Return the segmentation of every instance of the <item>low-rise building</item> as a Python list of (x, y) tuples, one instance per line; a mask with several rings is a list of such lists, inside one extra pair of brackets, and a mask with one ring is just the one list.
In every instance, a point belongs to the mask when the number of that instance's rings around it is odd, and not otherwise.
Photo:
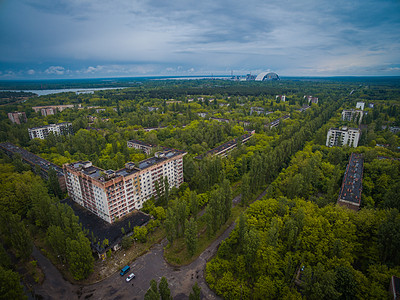
[(62, 122), (64, 123), (55, 124), (51, 124), (44, 126), (40, 127), (28, 128), (29, 135), (30, 139), (38, 138), (41, 139), (46, 139), (50, 133), (51, 132), (55, 135), (66, 135), (71, 134), (73, 133), (72, 128), (72, 123), (66, 122)]
[(39, 176), (46, 180), (48, 179), (48, 173), (51, 167), (56, 171), (56, 173), (60, 186), (61, 190), (65, 193), (66, 189), (64, 173), (62, 168), (34, 154), (28, 151), (13, 144), (9, 143), (0, 143), (0, 149), (4, 151), (6, 155), (7, 155), (11, 158), (15, 157), (16, 155), (20, 156), (23, 162), (29, 164), (31, 167), (33, 172), (37, 172)]
[(254, 114), (252, 113), (257, 113), (258, 115), (263, 114), (264, 114), (265, 110), (264, 108), (260, 107), (251, 107), (250, 111), (250, 115)]
[(187, 153), (185, 152), (173, 149), (169, 149), (162, 152), (156, 152), (155, 156), (140, 162), (136, 164), (131, 162), (125, 164), (125, 167), (117, 171), (111, 170), (104, 170), (95, 166), (89, 161), (80, 161), (63, 166), (66, 179), (66, 186), (71, 199), (86, 208), (99, 217), (110, 223), (136, 209), (141, 209), (144, 203), (153, 196), (157, 198), (157, 185), (161, 186), (166, 177), (169, 188), (175, 187), (178, 188), (183, 182), (183, 156)]
[(342, 185), (338, 199), (338, 205), (344, 206), (357, 211), (360, 207), (361, 203), (362, 181), (363, 173), (363, 158), (361, 154), (352, 153), (349, 160), (344, 176)]
[(151, 151), (158, 146), (156, 145), (147, 143), (142, 141), (136, 140), (129, 140), (127, 143), (127, 147), (130, 148), (139, 149), (137, 150), (142, 150), (145, 154), (150, 155)]
[(344, 128), (338, 129), (340, 128), (331, 128), (328, 130), (326, 142), (326, 146), (330, 147), (348, 145), (348, 146), (356, 148), (358, 145), (359, 140), (361, 133), (360, 129), (343, 127)]
[(8, 113), (8, 117), (12, 123), (17, 124), (26, 123), (27, 121), (26, 113), (24, 112), (10, 112), (12, 113)]
[(205, 153), (194, 158), (198, 159), (202, 159), (207, 156), (218, 156), (224, 158), (234, 149), (238, 146), (238, 142), (243, 143), (245, 143), (254, 135), (255, 131), (253, 130), (248, 133), (243, 135), (240, 137), (225, 143), (208, 151)]

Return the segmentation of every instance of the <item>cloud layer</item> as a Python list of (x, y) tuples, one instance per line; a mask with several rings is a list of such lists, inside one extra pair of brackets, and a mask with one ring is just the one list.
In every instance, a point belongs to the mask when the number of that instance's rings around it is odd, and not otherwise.
[(105, 1), (75, 0), (3, 0), (0, 4), (0, 78), (69, 78), (156, 75), (193, 75), (230, 74), (231, 70), (236, 74), (254, 73), (269, 69), (286, 76), (365, 75), (400, 75), (400, 4), (397, 0), (389, 1), (320, 1), (314, 0), (296, 1), (292, 0), (272, 1), (250, 0), (245, 1), (207, 0), (202, 1), (126, 0)]

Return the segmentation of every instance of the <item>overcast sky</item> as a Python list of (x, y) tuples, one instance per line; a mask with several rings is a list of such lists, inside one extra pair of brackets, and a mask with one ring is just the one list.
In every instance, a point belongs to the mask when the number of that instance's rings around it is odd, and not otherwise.
[(305, 0), (148, 0), (0, 0), (0, 79), (73, 78), (104, 77), (207, 75), (230, 75), (232, 70), (235, 75), (250, 73), (256, 74), (262, 71), (273, 71), (282, 76), (376, 75), (400, 75), (400, 1), (371, 0), (333, 0), (329, 1)]

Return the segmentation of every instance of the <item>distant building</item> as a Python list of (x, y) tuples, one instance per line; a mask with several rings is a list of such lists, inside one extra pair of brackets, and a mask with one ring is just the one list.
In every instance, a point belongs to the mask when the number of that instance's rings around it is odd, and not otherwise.
[(54, 115), (58, 111), (60, 112), (66, 109), (70, 108), (74, 108), (74, 105), (53, 105), (51, 106), (40, 106), (32, 107), (32, 108), (36, 113), (39, 112), (40, 112), (42, 116)]
[(348, 145), (348, 146), (356, 148), (358, 145), (359, 140), (361, 133), (360, 129), (343, 127), (342, 129), (336, 128), (330, 128), (328, 131), (327, 135), (326, 146), (330, 147)]
[(359, 124), (361, 123), (363, 115), (363, 111), (361, 110), (356, 110), (353, 109), (349, 110), (343, 110), (342, 113), (342, 120), (345, 121), (355, 122)]
[(313, 103), (316, 104), (318, 103), (318, 97), (314, 97), (310, 95), (304, 95), (303, 98), (306, 99), (307, 99), (309, 105)]
[(217, 147), (210, 150), (203, 154), (196, 157), (194, 158), (198, 159), (202, 159), (207, 156), (218, 156), (224, 158), (228, 155), (229, 151), (230, 152), (237, 147), (238, 143), (238, 142), (245, 143), (252, 137), (255, 133), (254, 129), (248, 133), (243, 135), (240, 137), (225, 143)]
[(129, 140), (127, 143), (127, 147), (130, 148), (139, 149), (137, 150), (142, 150), (145, 154), (150, 155), (151, 151), (158, 146), (141, 141), (137, 140)]
[(344, 177), (338, 200), (338, 204), (349, 208), (357, 211), (360, 207), (361, 201), (362, 183), (363, 171), (363, 159), (361, 154), (352, 153), (349, 160)]
[(369, 103), (368, 106), (370, 108), (374, 108), (374, 103)]
[(257, 113), (258, 115), (260, 114), (264, 114), (265, 110), (264, 108), (260, 107), (251, 107), (250, 111), (250, 115), (254, 114), (252, 113)]
[(41, 139), (46, 139), (51, 131), (54, 135), (65, 135), (72, 134), (72, 123), (66, 122), (62, 122), (64, 123), (46, 125), (46, 126), (31, 128), (28, 129), (30, 139), (38, 138)]
[(56, 165), (28, 151), (13, 144), (9, 143), (0, 143), (0, 149), (4, 151), (8, 156), (12, 158), (16, 155), (20, 155), (23, 162), (29, 164), (34, 172), (40, 171), (38, 175), (47, 180), (48, 178), (48, 172), (52, 167), (56, 172), (56, 173), (61, 189), (64, 193), (66, 190), (65, 179), (63, 169)]
[(148, 111), (151, 112), (156, 111), (160, 108), (156, 107), (147, 107)]
[(290, 118), (290, 115), (286, 115), (284, 116), (279, 118), (263, 126), (266, 128), (273, 129), (271, 128), (277, 127), (280, 123), (282, 121), (286, 120)]
[(197, 114), (197, 115), (203, 118), (204, 118), (209, 114), (205, 112), (200, 112), (198, 113)]
[(66, 179), (67, 190), (72, 200), (76, 202), (107, 222), (112, 223), (117, 219), (136, 209), (142, 208), (144, 202), (153, 196), (157, 198), (156, 182), (163, 182), (164, 178), (167, 178), (170, 190), (173, 186), (177, 188), (183, 183), (183, 157), (187, 152), (170, 149), (162, 152), (156, 152), (155, 156), (140, 162), (137, 164), (130, 162), (125, 164), (125, 168), (116, 171), (112, 170), (104, 170), (95, 166), (89, 161), (80, 161), (63, 166)]
[(280, 80), (279, 76), (275, 73), (271, 72), (263, 72), (259, 74), (258, 74), (256, 78), (255, 77), (255, 81), (271, 81)]
[(357, 102), (356, 104), (356, 108), (359, 109), (361, 109), (363, 112), (365, 105), (365, 103), (363, 102)]
[(286, 100), (286, 96), (284, 95), (276, 95), (276, 99), (280, 98), (281, 103), (282, 102), (285, 102)]
[(13, 113), (8, 113), (8, 118), (9, 118), (11, 122), (17, 124), (26, 123), (27, 121), (26, 113), (24, 112), (11, 112)]
[(400, 127), (392, 126), (393, 127), (389, 127), (389, 129), (392, 133), (396, 134), (400, 131)]

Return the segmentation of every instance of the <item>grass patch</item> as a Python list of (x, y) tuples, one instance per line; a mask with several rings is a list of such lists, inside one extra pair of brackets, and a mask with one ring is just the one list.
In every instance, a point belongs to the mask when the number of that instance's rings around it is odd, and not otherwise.
[(207, 237), (206, 227), (204, 215), (198, 219), (198, 246), (196, 251), (193, 256), (190, 256), (187, 251), (185, 241), (183, 237), (175, 240), (172, 245), (168, 245), (164, 250), (164, 257), (167, 262), (172, 265), (177, 266), (181, 266), (189, 264), (198, 258), (198, 256), (212, 244), (219, 236), (223, 234), (228, 227), (235, 221), (246, 208), (238, 205), (232, 208), (232, 212), (231, 216), (225, 224), (217, 231), (215, 235), (210, 238)]

